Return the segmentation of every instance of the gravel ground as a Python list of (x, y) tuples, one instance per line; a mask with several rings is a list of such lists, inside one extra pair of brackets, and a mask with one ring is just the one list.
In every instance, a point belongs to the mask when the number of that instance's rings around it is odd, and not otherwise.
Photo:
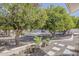
[[(36, 52), (33, 53), (28, 53), (28, 54), (27, 53), (24, 53), (20, 55), (24, 55), (24, 56), (50, 56), (48, 55), (48, 52), (51, 52), (50, 55), (51, 55), (51, 53), (53, 53), (54, 54), (54, 56), (79, 56), (79, 37), (78, 36), (74, 36), (73, 40), (72, 41), (63, 41), (61, 40), (61, 41), (58, 41), (56, 40), (56, 41), (54, 41), (52, 40), (52, 42), (47, 46), (40, 49), (36, 49)], [(70, 50), (70, 49), (68, 49), (67, 47), (70, 46), (77, 48), (75, 50)], [(70, 53), (70, 54), (63, 54), (66, 51), (66, 53)], [(68, 37), (65, 37), (65, 38), (68, 38)], [(71, 54), (72, 52), (73, 54)], [(63, 37), (64, 40), (64, 37)], [(58, 48), (58, 49), (57, 49)], [(52, 51), (52, 52), (51, 51)]]
[[(73, 41), (62, 41), (63, 39), (67, 39), (70, 38), (70, 36), (61, 36), (61, 37), (57, 36), (56, 41), (55, 40), (54, 41), (52, 40), (52, 42), (48, 46), (36, 49), (36, 52), (33, 53), (32, 52), (27, 54), (27, 52), (24, 51), (24, 52), (22, 52), (20, 54), (18, 54), (18, 56), (44, 56), (44, 55), (50, 56), (47, 54), (49, 51), (53, 51), (56, 52), (55, 54), (55, 56), (63, 56), (63, 53), (66, 48), (68, 45), (71, 45), (76, 47), (76, 50), (74, 50), (76, 53), (77, 56), (79, 56), (79, 50), (78, 50), (79, 49), (79, 37), (78, 36), (74, 36), (74, 40)], [(30, 36), (28, 37), (28, 36), (25, 36), (26, 37), (20, 38), (21, 39), (21, 42), (20, 43), (24, 45), (26, 44), (29, 44), (33, 42), (33, 39), (34, 37), (31, 37)], [(60, 51), (57, 52), (56, 50), (52, 50), (53, 47), (58, 47), (61, 48)], [(11, 49), (11, 48), (13, 48), (13, 47), (8, 47), (6, 46), (9, 49), (9, 48)], [(60, 40), (60, 41), (57, 41), (57, 40)], [(61, 44), (64, 44), (61, 46)], [(3, 47), (1, 46), (0, 48)], [(60, 46), (58, 44), (60, 44)], [(54, 44), (57, 43), (57, 44)], [(63, 46), (64, 45), (64, 46)], [(6, 49), (6, 48), (5, 48)], [(54, 48), (55, 49), (55, 48)]]

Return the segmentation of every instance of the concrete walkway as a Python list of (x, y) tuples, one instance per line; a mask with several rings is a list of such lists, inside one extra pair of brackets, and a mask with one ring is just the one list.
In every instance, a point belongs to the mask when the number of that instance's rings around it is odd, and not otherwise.
[(52, 41), (49, 46), (43, 49), (47, 54), (44, 56), (77, 56), (78, 54), (78, 52), (75, 52), (75, 49), (77, 49), (76, 46), (77, 46), (76, 43), (79, 42), (79, 39), (76, 37), (72, 35), (70, 39), (68, 39), (61, 41), (63, 40), (57, 40), (59, 41), (55, 40), (57, 41)]

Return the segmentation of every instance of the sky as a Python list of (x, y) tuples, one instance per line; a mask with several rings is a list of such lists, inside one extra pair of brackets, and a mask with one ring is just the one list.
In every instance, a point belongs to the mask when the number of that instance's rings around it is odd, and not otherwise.
[(71, 16), (75, 16), (79, 17), (79, 10), (76, 11), (72, 13), (69, 13), (69, 9), (67, 7), (65, 3), (45, 3), (41, 4), (43, 6), (41, 7), (47, 8), (48, 6), (53, 4), (56, 5), (64, 7)]

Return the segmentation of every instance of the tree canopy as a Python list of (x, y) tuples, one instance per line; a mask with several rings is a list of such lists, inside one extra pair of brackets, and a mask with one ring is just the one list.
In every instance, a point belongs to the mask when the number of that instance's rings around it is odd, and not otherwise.
[(52, 7), (47, 9), (48, 20), (47, 21), (45, 27), (45, 29), (47, 29), (52, 32), (61, 31), (69, 30), (75, 27), (75, 25), (71, 17), (66, 11), (63, 7), (58, 6), (56, 7)]
[[(43, 27), (47, 19), (47, 15), (45, 10), (38, 7), (37, 8), (37, 4), (35, 7), (35, 4), (18, 4), (14, 3), (16, 4), (4, 4), (4, 6), (6, 9), (8, 13), (5, 18), (4, 21), (5, 19), (6, 23), (5, 21), (6, 25), (4, 24), (1, 26), (5, 25), (4, 26), (10, 27), (10, 29), (15, 30), (16, 30), (16, 40), (17, 38), (20, 34), (22, 31), (22, 30), (26, 29), (24, 30), (31, 29), (29, 30), (35, 29), (39, 29)], [(9, 30), (9, 29), (8, 27), (7, 30)], [(4, 29), (6, 28), (4, 27), (3, 27)], [(17, 39), (16, 42), (17, 44)]]
[[(19, 4), (15, 3), (13, 4), (3, 4), (5, 9), (6, 9), (7, 13), (7, 15), (6, 16), (2, 16), (0, 13), (0, 29), (8, 30), (12, 30), (10, 29), (15, 30), (16, 30), (16, 40), (18, 36), (19, 37), (21, 31), (22, 33), (22, 29), (23, 30), (31, 29), (29, 30), (38, 29), (45, 29), (50, 31), (51, 32), (61, 31), (65, 31), (75, 28), (79, 28), (79, 18), (77, 17), (78, 18), (70, 16), (66, 11), (65, 8), (64, 8), (60, 6), (54, 6), (44, 9), (46, 8), (43, 8), (39, 7), (39, 4), (32, 4), (26, 3), (28, 4), (21, 3), (23, 4), (17, 3)], [(17, 39), (16, 42), (17, 44)]]

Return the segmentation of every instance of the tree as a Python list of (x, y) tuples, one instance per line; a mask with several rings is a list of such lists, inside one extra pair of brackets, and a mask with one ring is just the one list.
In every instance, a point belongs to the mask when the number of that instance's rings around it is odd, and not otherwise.
[(32, 4), (6, 4), (5, 7), (8, 11), (8, 13), (7, 17), (6, 17), (8, 22), (8, 26), (11, 26), (15, 31), (16, 29), (16, 35), (15, 40), (17, 47), (19, 44), (19, 39), (18, 38), (22, 31), (22, 30), (26, 29), (24, 30), (31, 29), (29, 30), (42, 28), (42, 25), (43, 27), (46, 19), (47, 21), (47, 16), (45, 14), (47, 13), (45, 11), (38, 7)]
[(64, 11), (65, 13), (64, 8), (60, 7), (56, 6), (58, 7), (51, 7), (47, 9), (48, 20), (47, 21), (45, 27), (47, 29), (53, 34), (51, 35), (55, 34), (56, 31), (60, 31), (63, 30), (63, 18), (62, 20), (63, 15)]
[(55, 35), (55, 32), (58, 31), (64, 31), (64, 32), (68, 30), (73, 28), (74, 26), (73, 20), (72, 19), (70, 15), (69, 17), (69, 15), (63, 7), (57, 6), (56, 7), (52, 7), (47, 9), (48, 20), (47, 21), (45, 26), (44, 27), (44, 28), (49, 30), (52, 34), (53, 35)]
[(8, 15), (6, 16), (8, 24), (6, 25), (12, 27), (12, 29), (14, 29), (16, 33), (15, 39), (16, 45), (17, 47), (19, 44), (19, 39), (18, 38), (22, 31), (22, 30), (27, 29), (31, 20), (32, 19), (28, 19), (32, 17), (31, 16), (30, 14), (32, 10), (33, 9), (32, 4), (4, 4), (4, 6), (7, 10), (8, 11)]
[(65, 34), (67, 30), (69, 30), (75, 28), (75, 24), (72, 19), (72, 17), (67, 14), (68, 15), (64, 15), (63, 19), (64, 17), (64, 29), (65, 27), (63, 34)]

